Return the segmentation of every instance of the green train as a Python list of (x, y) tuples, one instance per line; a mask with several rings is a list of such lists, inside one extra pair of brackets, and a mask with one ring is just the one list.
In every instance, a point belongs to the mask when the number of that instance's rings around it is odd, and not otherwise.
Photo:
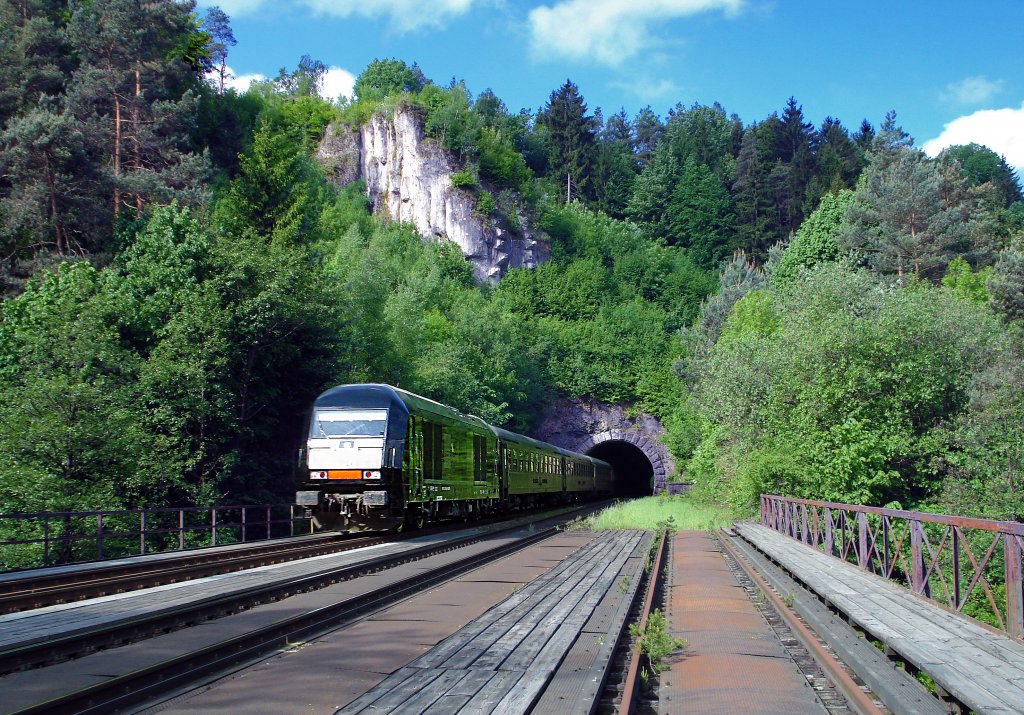
[(382, 383), (334, 386), (314, 400), (305, 449), (302, 453), (296, 503), (311, 510), (316, 527), (325, 529), (374, 530), (419, 527), (434, 519), (467, 518), (535, 505), (557, 504), (612, 495), (615, 477), (610, 464), (502, 429), (437, 402)]

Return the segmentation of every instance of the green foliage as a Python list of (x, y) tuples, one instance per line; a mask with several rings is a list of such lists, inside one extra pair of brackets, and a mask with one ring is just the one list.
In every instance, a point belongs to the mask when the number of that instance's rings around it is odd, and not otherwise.
[(988, 369), (1008, 359), (1010, 346), (1002, 329), (985, 308), (921, 284), (907, 289), (886, 289), (870, 277), (827, 264), (805, 272), (789, 290), (771, 293), (771, 303), (759, 297), (727, 320), (727, 331), (702, 358), (692, 364), (698, 379), (694, 392), (699, 413), (720, 431), (708, 433), (688, 465), (698, 479), (715, 479), (717, 471), (735, 505), (752, 504), (758, 488), (768, 484), (795, 495), (879, 505), (895, 499), (910, 504), (938, 491), (941, 479), (935, 467), (944, 456), (945, 426), (969, 408), (971, 386)]
[(467, 171), (463, 171), (450, 174), (450, 180), (454, 188), (471, 188), (476, 186), (476, 181), (471, 172)]
[(1019, 234), (1000, 254), (986, 285), (993, 309), (1011, 321), (1020, 321), (1024, 316), (1024, 234)]
[(781, 319), (774, 307), (771, 294), (764, 290), (755, 290), (745, 294), (734, 306), (727, 319), (719, 337), (719, 343), (727, 343), (734, 340), (740, 340), (749, 335), (769, 337), (780, 327)]
[(522, 155), (514, 149), (505, 137), (494, 129), (485, 128), (481, 131), (476, 148), (481, 178), (499, 187), (522, 189), (533, 176)]
[(409, 66), (404, 61), (393, 59), (374, 59), (355, 80), (354, 87), (355, 98), (362, 102), (378, 102), (387, 96), (399, 93), (413, 93), (421, 91), (428, 82), (416, 64)]
[(969, 300), (982, 305), (987, 305), (990, 299), (986, 284), (992, 274), (992, 267), (986, 267), (976, 272), (972, 271), (966, 260), (958, 257), (949, 263), (946, 273), (941, 282), (943, 286), (952, 291), (954, 295), (964, 300)]
[(476, 199), (476, 205), (475, 210), (477, 214), (483, 217), (488, 217), (496, 210), (496, 204), (493, 195), (487, 191), (482, 190), (477, 192)]
[(1002, 207), (1008, 207), (1015, 202), (1024, 201), (1019, 179), (1014, 171), (1003, 158), (987, 147), (973, 143), (968, 145), (960, 145), (944, 148), (939, 157), (940, 161), (957, 163), (961, 172), (972, 187), (991, 184), (997, 192)]
[(649, 615), (646, 625), (642, 630), (634, 624), (629, 625), (630, 635), (637, 639), (637, 645), (642, 653), (647, 659), (648, 667), (653, 674), (660, 674), (665, 668), (664, 658), (676, 651), (687, 647), (687, 641), (670, 636), (667, 620), (659, 609), (654, 609)]
[(801, 225), (792, 239), (786, 247), (779, 262), (772, 270), (770, 278), (773, 285), (778, 286), (792, 283), (801, 269), (811, 267), (820, 263), (839, 260), (841, 253), (838, 240), (839, 232), (843, 224), (847, 208), (853, 201), (854, 195), (852, 191), (844, 190), (836, 194), (825, 194), (818, 207)]
[[(187, 212), (174, 206), (156, 211), (110, 268), (98, 271), (85, 263), (65, 264), (4, 307), (0, 333), (0, 390), (5, 396), (0, 451), (4, 456), (0, 479), (17, 499), (2, 505), (8, 511), (83, 509), (170, 503), (207, 503), (229, 492), (239, 501), (274, 499), (291, 459), (289, 434), (333, 368), (341, 332), (335, 297), (310, 267), (304, 251), (288, 247), (271, 248), (234, 236), (224, 240), (203, 229)], [(27, 479), (36, 481), (36, 489), (29, 491)]]
[(592, 178), (596, 156), (596, 139), (592, 118), (586, 115), (587, 106), (576, 85), (567, 80), (565, 84), (553, 92), (538, 119), (547, 128), (550, 150), (548, 159), (549, 173), (559, 185), (565, 186), (567, 180), (572, 183), (571, 196), (578, 198), (590, 198), (593, 190)]
[(277, 131), (266, 121), (257, 130), (249, 151), (240, 158), (239, 174), (232, 182), (226, 197), (218, 206), (218, 212), (227, 226), (236, 231), (250, 229), (270, 242), (293, 245), (308, 239), (315, 220), (315, 212), (319, 204), (317, 194), (323, 190), (319, 171), (302, 148), (301, 140), (293, 134)]
[(964, 182), (953, 169), (943, 174), (940, 165), (913, 149), (900, 146), (894, 149), (874, 154), (865, 181), (857, 190), (854, 201), (848, 209), (840, 240), (842, 247), (860, 254), (865, 264), (883, 273), (896, 273), (900, 280), (910, 273), (917, 277), (937, 278), (956, 253), (967, 250), (975, 218), (973, 205), (966, 194)]
[(114, 508), (132, 498), (130, 483), (138, 455), (144, 444), (134, 419), (132, 407), (137, 359), (122, 347), (116, 326), (110, 321), (111, 306), (102, 289), (100, 273), (85, 262), (61, 265), (56, 271), (31, 283), (19, 298), (4, 303), (0, 331), (0, 480), (4, 485), (1, 509), (5, 512)]

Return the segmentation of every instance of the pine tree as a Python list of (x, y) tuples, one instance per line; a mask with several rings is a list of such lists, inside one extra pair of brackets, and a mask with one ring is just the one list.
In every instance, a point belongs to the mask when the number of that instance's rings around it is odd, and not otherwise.
[(735, 172), (732, 184), (736, 215), (736, 234), (738, 246), (747, 248), (756, 254), (764, 255), (768, 247), (779, 240), (775, 218), (775, 198), (772, 178), (773, 164), (766, 157), (762, 145), (766, 143), (761, 137), (763, 126), (755, 123), (749, 126), (744, 133), (739, 154), (736, 160)]
[(634, 132), (634, 150), (641, 167), (645, 166), (653, 159), (654, 153), (664, 131), (664, 126), (659, 118), (649, 106), (644, 108), (638, 113), (633, 122)]
[(227, 69), (227, 63), (228, 47), (237, 45), (237, 41), (230, 26), (230, 20), (227, 14), (218, 6), (213, 6), (208, 9), (203, 22), (203, 28), (210, 36), (209, 46), (210, 58), (218, 77), (218, 90), (220, 94), (224, 93), (228, 74)]
[(667, 150), (660, 150), (655, 153), (651, 162), (646, 165), (635, 180), (626, 210), (627, 217), (639, 225), (649, 237), (659, 241), (666, 241), (670, 231), (670, 216), (666, 208), (666, 197), (670, 196), (674, 190), (681, 171), (678, 160), (672, 152)]
[(857, 132), (853, 138), (858, 147), (865, 153), (870, 149), (874, 139), (875, 131), (872, 125), (867, 119), (863, 119), (861, 124)]
[(196, 98), (188, 87), (199, 82), (190, 52), (199, 33), (192, 11), (195, 3), (164, 0), (143, 3), (136, 0), (110, 0), (106, 2), (75, 5), (68, 32), (69, 41), (81, 62), (69, 84), (69, 108), (79, 122), (96, 162), (105, 166), (111, 221), (127, 207), (140, 216), (147, 202), (169, 203), (172, 194), (187, 204), (201, 200), (199, 181), (206, 171), (206, 159), (190, 152), (189, 132), (196, 110)]
[(71, 214), (75, 202), (70, 198), (95, 179), (87, 162), (81, 161), (81, 135), (65, 113), (64, 85), (73, 61), (64, 38), (64, 4), (56, 0), (24, 0), (20, 2), (0, 2), (0, 262), (12, 261), (28, 252), (37, 253), (42, 247), (52, 247), (60, 255), (72, 250), (82, 235)]
[(609, 118), (600, 132), (595, 170), (595, 194), (597, 207), (615, 218), (623, 218), (638, 174), (638, 167), (634, 156), (632, 124), (623, 109)]
[(548, 128), (550, 139), (550, 153), (549, 158), (550, 176), (560, 182), (566, 182), (568, 198), (590, 198), (593, 194), (592, 176), (594, 172), (596, 141), (593, 119), (587, 116), (587, 107), (575, 84), (568, 80), (563, 86), (552, 93), (538, 120)]
[(1000, 254), (987, 284), (992, 309), (1004, 316), (1009, 320), (1018, 321), (1024, 319), (1024, 235), (1018, 235)]
[(804, 214), (804, 201), (808, 187), (817, 170), (817, 154), (819, 137), (812, 124), (805, 121), (802, 109), (797, 103), (794, 97), (790, 97), (783, 112), (777, 135), (777, 159), (787, 166), (786, 177), (787, 182), (785, 203), (780, 208), (780, 213), (784, 215), (786, 232), (796, 230), (802, 221)]
[(939, 163), (928, 159), (920, 152), (905, 145), (892, 144), (893, 148), (873, 154), (873, 159), (882, 159), (869, 167), (866, 182), (857, 190), (855, 200), (847, 213), (847, 223), (841, 234), (842, 247), (861, 253), (865, 263), (880, 272), (897, 274), (901, 282), (908, 273), (924, 278), (938, 279), (947, 263), (954, 255), (968, 251), (975, 217), (975, 209), (967, 191), (966, 182), (957, 175), (944, 174)]
[(689, 157), (684, 165), (680, 176), (671, 196), (666, 213), (670, 216), (668, 242), (686, 248), (688, 254), (696, 264), (708, 269), (714, 269), (731, 251), (730, 240), (734, 218), (732, 198), (721, 182), (708, 166)]
[(816, 207), (824, 194), (853, 188), (861, 171), (865, 156), (839, 121), (831, 117), (826, 117), (818, 131), (817, 170), (806, 189), (803, 209), (805, 215), (809, 215)]
[(695, 104), (686, 110), (680, 104), (672, 111), (666, 124), (662, 141), (673, 152), (681, 166), (690, 158), (710, 168), (721, 181), (728, 180), (733, 175), (734, 167), (732, 147), (734, 126), (726, 116), (725, 110), (718, 104), (710, 106)]
[(82, 254), (88, 245), (87, 238), (92, 231), (103, 230), (103, 224), (96, 225), (97, 214), (90, 205), (95, 197), (90, 188), (102, 179), (86, 152), (86, 142), (73, 117), (61, 108), (61, 98), (48, 98), (40, 101), (38, 106), (11, 119), (0, 137), (0, 167), (3, 173), (17, 178), (11, 189), (0, 196), (0, 243), (4, 258), (12, 258), (26, 248), (35, 252), (48, 246), (59, 255)]

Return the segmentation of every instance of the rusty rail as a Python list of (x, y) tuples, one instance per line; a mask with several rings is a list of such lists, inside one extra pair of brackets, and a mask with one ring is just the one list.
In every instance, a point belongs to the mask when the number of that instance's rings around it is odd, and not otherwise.
[(775, 610), (786, 623), (789, 628), (832, 681), (837, 685), (844, 695), (850, 708), (860, 715), (881, 715), (882, 711), (875, 703), (871, 697), (866, 694), (833, 656), (821, 644), (810, 629), (799, 620), (787, 605), (756, 570), (726, 538), (719, 538), (719, 542), (737, 564), (767, 597)]
[[(790, 498), (773, 495), (761, 495), (760, 514), (763, 525), (904, 586), (954, 611), (979, 618), (1017, 638), (1024, 638), (1024, 579), (1022, 575), (1022, 552), (1024, 548), (1024, 523), (993, 520)], [(1005, 588), (1005, 599), (998, 596), (1000, 587)]]
[[(656, 556), (654, 557), (639, 621), (638, 628), (642, 631), (646, 626), (653, 602), (661, 567), (665, 545), (667, 541), (667, 532), (662, 531)], [(637, 686), (637, 679), (641, 656), (639, 644), (632, 650), (626, 679), (624, 683), (622, 696), (618, 712), (627, 714), (631, 712), (634, 706), (632, 701), (636, 694)]]

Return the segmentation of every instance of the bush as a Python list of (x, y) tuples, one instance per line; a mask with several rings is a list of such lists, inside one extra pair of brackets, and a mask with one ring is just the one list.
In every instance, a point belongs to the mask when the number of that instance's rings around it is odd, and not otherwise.
[(472, 188), (476, 186), (476, 181), (471, 172), (467, 171), (461, 171), (450, 174), (450, 180), (454, 188)]

